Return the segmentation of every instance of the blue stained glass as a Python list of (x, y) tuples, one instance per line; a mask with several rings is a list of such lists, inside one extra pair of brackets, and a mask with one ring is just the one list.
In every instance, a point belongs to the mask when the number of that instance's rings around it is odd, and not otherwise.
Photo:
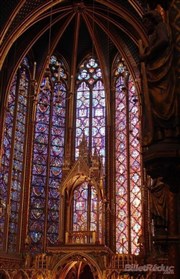
[(11, 192), (11, 198), (12, 200), (17, 202), (20, 201), (20, 193), (16, 192)]
[(18, 213), (20, 207), (19, 203), (12, 203), (11, 206), (11, 210), (17, 212)]
[(87, 109), (81, 109), (80, 111), (79, 109), (79, 113), (78, 117), (88, 117), (89, 114)]
[(54, 124), (54, 125), (58, 127), (58, 126), (63, 127), (64, 127), (65, 123), (65, 118), (61, 117), (57, 117), (55, 114), (52, 119), (52, 120)]
[(33, 194), (38, 197), (40, 196), (44, 196), (45, 192), (45, 190), (43, 186), (35, 186), (37, 187), (33, 187)]
[(34, 144), (34, 148), (36, 151), (37, 149), (39, 153), (42, 154), (47, 154), (47, 146), (46, 145), (38, 144)]
[[(41, 234), (43, 225), (48, 227), (47, 235), (48, 243), (55, 244), (58, 238), (59, 218), (59, 205), (56, 209), (52, 204), (59, 204), (59, 192), (58, 190), (62, 175), (62, 166), (64, 154), (65, 119), (66, 115), (66, 83), (67, 75), (63, 63), (57, 57), (53, 55), (50, 60), (49, 68), (51, 72), (51, 78), (43, 78), (40, 90), (38, 94), (38, 100), (36, 116), (36, 120), (34, 140), (33, 161), (33, 165), (32, 170), (33, 174), (32, 179), (31, 198), (38, 197), (38, 200), (31, 199), (30, 209), (32, 212), (30, 220), (29, 228), (32, 241), (32, 249), (42, 249), (44, 240), (44, 234)], [(48, 200), (46, 205), (45, 201), (45, 194), (48, 188)], [(46, 207), (48, 215), (42, 214)], [(52, 226), (52, 220), (56, 220), (56, 221)], [(31, 225), (35, 220), (35, 225)]]
[(59, 147), (63, 145), (64, 141), (64, 139), (62, 138), (56, 137), (52, 137), (52, 145), (55, 145)]
[(38, 174), (45, 175), (46, 171), (46, 166), (38, 165), (37, 164), (33, 166), (33, 174), (37, 173)]
[(38, 123), (47, 124), (48, 126), (49, 122), (49, 118), (48, 115), (47, 115), (43, 113), (42, 114), (39, 112), (37, 112), (36, 117), (36, 122)]
[(52, 55), (50, 59), (50, 62), (52, 65), (58, 63), (56, 56)]
[(37, 133), (35, 138), (35, 142), (37, 142), (41, 144), (47, 144), (48, 142), (48, 135), (45, 135), (41, 133), (42, 134), (38, 133)]
[[(23, 186), (22, 184), (23, 180), (24, 157), (25, 131), (26, 121), (28, 88), (29, 84), (28, 65), (27, 59), (26, 64), (21, 64), (21, 66), (14, 78), (12, 82), (8, 98), (7, 111), (5, 116), (3, 145), (4, 152), (2, 156), (2, 177), (0, 177), (1, 189), (1, 199), (6, 203), (7, 195), (10, 190), (11, 192), (11, 203), (9, 209), (9, 224), (8, 237), (4, 238), (2, 233), (0, 240), (0, 247), (2, 247), (3, 242), (6, 241), (8, 250), (12, 252), (17, 252), (17, 242), (18, 228), (17, 224), (21, 219), (21, 215), (19, 210), (21, 203), (21, 198)], [(1, 232), (4, 232), (3, 225), (4, 227), (4, 223), (1, 223)], [(2, 215), (1, 219), (5, 221), (6, 216)], [(9, 169), (13, 169), (11, 173), (9, 173)], [(3, 210), (3, 215), (5, 212)], [(14, 147), (14, 150), (11, 149)]]
[(47, 161), (47, 159), (45, 155), (44, 157), (41, 153), (41, 155), (37, 154), (34, 154), (34, 161), (37, 165), (38, 164), (42, 165), (40, 164), (45, 165), (46, 165)]
[[(59, 203), (57, 199), (49, 199), (48, 203), (48, 207), (52, 209), (51, 213), (57, 211), (58, 213), (59, 207)], [(57, 190), (53, 189), (54, 192)]]
[[(104, 154), (102, 155), (105, 156), (105, 104), (105, 95), (104, 86), (101, 79), (102, 75), (100, 68), (98, 68), (98, 62), (94, 58), (90, 58), (90, 59), (84, 62), (80, 67), (78, 78), (79, 82), (77, 91), (76, 102), (76, 137), (75, 141), (76, 149), (75, 157), (79, 155), (78, 146), (84, 133), (87, 137), (89, 147), (92, 146), (92, 153), (94, 152), (94, 148), (98, 149), (100, 154)], [(98, 129), (98, 127), (102, 127), (102, 129)], [(92, 137), (88, 137), (91, 133)], [(85, 78), (86, 82), (83, 81)], [(103, 159), (105, 162), (105, 157)]]
[(43, 134), (48, 132), (48, 125), (43, 124), (39, 123), (37, 123), (36, 128), (36, 132), (40, 132), (43, 133)]
[(52, 198), (56, 198), (60, 195), (59, 191), (56, 190), (58, 189), (50, 189), (50, 192), (49, 193)]
[(32, 237), (33, 242), (37, 243), (41, 238), (42, 237), (42, 233), (33, 231), (33, 232), (30, 233), (31, 239)]
[(50, 219), (53, 221), (57, 221), (59, 217), (59, 212), (57, 211), (51, 211), (49, 215)]

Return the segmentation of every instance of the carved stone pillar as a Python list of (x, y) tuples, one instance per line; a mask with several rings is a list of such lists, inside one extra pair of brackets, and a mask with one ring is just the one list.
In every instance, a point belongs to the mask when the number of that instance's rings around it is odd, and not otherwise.
[(172, 278), (178, 279), (179, 277), (180, 279), (179, 268), (178, 245), (179, 240), (180, 242), (180, 238), (178, 235), (178, 222), (177, 224), (178, 219), (177, 212), (177, 198), (176, 200), (177, 195), (175, 193), (169, 192), (168, 199), (168, 240), (168, 263), (170, 266), (174, 266), (174, 272), (175, 270), (174, 278), (172, 274)]
[(59, 235), (59, 243), (63, 243), (64, 241), (65, 230), (64, 232), (65, 225), (65, 220), (64, 216), (65, 216), (64, 212), (65, 204), (64, 197), (62, 194), (60, 197), (60, 218), (59, 216), (60, 220)]

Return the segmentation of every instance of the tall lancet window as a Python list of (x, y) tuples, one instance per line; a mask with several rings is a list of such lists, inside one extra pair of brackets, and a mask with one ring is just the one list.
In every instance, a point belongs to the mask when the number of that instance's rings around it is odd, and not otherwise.
[(52, 245), (56, 244), (58, 240), (59, 220), (59, 187), (62, 176), (62, 167), (64, 155), (65, 124), (66, 110), (66, 88), (67, 74), (63, 62), (52, 56), (49, 65), (49, 72), (46, 71), (38, 94), (38, 100), (36, 112), (34, 142), (32, 168), (31, 194), (30, 207), (29, 230), (32, 247), (35, 251), (39, 251), (43, 249), (48, 245)]
[(17, 252), (19, 249), (19, 236), (21, 233), (20, 225), (22, 221), (22, 197), (24, 185), (24, 172), (25, 162), (26, 140), (25, 142), (26, 134), (28, 93), (30, 81), (29, 74), (29, 67), (28, 60), (25, 58), (21, 64), (12, 82), (7, 100), (3, 135), (2, 148), (3, 151), (2, 156), (2, 160), (0, 176), (0, 198), (3, 210), (2, 208), (0, 223), (0, 249), (10, 252)]
[[(105, 164), (105, 133), (106, 117), (105, 92), (102, 77), (102, 73), (97, 60), (91, 56), (90, 58), (85, 60), (80, 66), (77, 78), (76, 107), (76, 123), (75, 146), (75, 157), (78, 158), (79, 154), (79, 147), (84, 135), (87, 141), (87, 144), (90, 156), (93, 156), (101, 158), (101, 163)], [(83, 230), (91, 232), (95, 231), (98, 241), (102, 242), (102, 203), (97, 189), (92, 185), (85, 182), (74, 190), (73, 219), (73, 230)]]
[(105, 159), (105, 116), (106, 112), (105, 105), (105, 92), (103, 83), (102, 78), (102, 73), (97, 61), (92, 57), (84, 61), (80, 66), (77, 81), (77, 86), (76, 109), (76, 132), (75, 145), (76, 149), (75, 156), (77, 159), (79, 152), (78, 147), (80, 143), (84, 133), (87, 139), (88, 143), (88, 147), (92, 155), (96, 150), (97, 154), (101, 155), (104, 163)]
[(142, 208), (141, 203), (141, 166), (139, 134), (140, 133), (139, 112), (139, 107), (137, 95), (133, 81), (122, 59), (118, 58), (116, 62), (115, 75), (115, 134), (116, 168), (116, 247), (118, 253), (126, 253), (139, 254), (139, 245), (138, 241), (141, 234)]
[(82, 233), (76, 236), (79, 237), (79, 242), (82, 243), (92, 243), (96, 241), (100, 242), (101, 244), (102, 238), (102, 204), (99, 198), (98, 192), (97, 191), (95, 187), (91, 185), (87, 182), (84, 182), (74, 190), (73, 197), (73, 228), (72, 228), (74, 232), (78, 232)]

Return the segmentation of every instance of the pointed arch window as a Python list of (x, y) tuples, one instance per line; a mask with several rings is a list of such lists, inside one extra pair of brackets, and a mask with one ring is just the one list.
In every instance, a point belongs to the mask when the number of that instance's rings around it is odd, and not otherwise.
[(35, 124), (34, 143), (33, 151), (32, 172), (30, 207), (29, 231), (32, 247), (35, 251), (39, 251), (46, 247), (46, 245), (53, 245), (58, 242), (59, 220), (59, 187), (62, 176), (62, 167), (64, 156), (65, 126), (67, 85), (67, 75), (65, 67), (62, 61), (55, 56), (52, 56), (50, 60), (48, 73), (46, 72), (43, 78), (38, 96)]
[(75, 157), (77, 158), (79, 154), (78, 147), (82, 138), (84, 133), (87, 139), (88, 143), (89, 149), (93, 154), (96, 148), (97, 153), (101, 155), (103, 159), (103, 162), (105, 162), (105, 124), (106, 120), (105, 97), (105, 92), (103, 83), (102, 78), (102, 73), (97, 60), (92, 57), (83, 62), (80, 66), (77, 79), (76, 112), (76, 123), (75, 152)]
[[(94, 216), (97, 214), (97, 203), (98, 205), (97, 193), (95, 187), (91, 186), (86, 182), (74, 189), (73, 209), (74, 214), (73, 217), (73, 231), (96, 231), (97, 229), (97, 225), (96, 220), (98, 219)], [(92, 211), (87, 209), (93, 209)]]
[(28, 95), (30, 82), (29, 71), (29, 63), (27, 58), (24, 58), (12, 82), (7, 100), (7, 107), (5, 117), (3, 136), (2, 147), (3, 151), (0, 178), (1, 191), (0, 189), (1, 202), (4, 209), (1, 214), (0, 229), (0, 249), (6, 249), (10, 252), (14, 252), (18, 251), (18, 237), (20, 233), (20, 224), (22, 220), (21, 212), (22, 206), (22, 195), (24, 186), (24, 172), (25, 162), (26, 140), (26, 129), (28, 105)]
[[(77, 77), (76, 105), (75, 140), (75, 158), (78, 158), (79, 154), (79, 147), (83, 137), (83, 134), (86, 138), (90, 156), (95, 154), (100, 156), (104, 165), (105, 163), (105, 144), (106, 122), (106, 116), (105, 93), (102, 77), (102, 73), (97, 60), (93, 57), (84, 60), (84, 62), (80, 65)], [(95, 232), (98, 241), (102, 242), (102, 203), (97, 190), (94, 186), (85, 182), (76, 189), (74, 190), (73, 203), (73, 231), (80, 230), (91, 232)]]
[(78, 242), (83, 244), (90, 243), (95, 243), (95, 241), (102, 242), (102, 202), (99, 195), (97, 190), (94, 186), (89, 184), (88, 182), (85, 182), (80, 185), (74, 189), (73, 194), (73, 206), (72, 204), (73, 211), (72, 218), (73, 216), (72, 223), (72, 232), (78, 232), (74, 234), (74, 242), (78, 243)]
[(140, 131), (139, 112), (140, 114), (137, 95), (134, 83), (131, 76), (128, 71), (124, 62), (119, 56), (116, 61), (114, 78), (115, 76), (115, 131), (116, 177), (116, 248), (118, 253), (126, 253), (139, 254), (139, 245), (138, 241), (141, 234), (142, 211), (141, 198), (141, 167), (140, 146), (139, 137)]

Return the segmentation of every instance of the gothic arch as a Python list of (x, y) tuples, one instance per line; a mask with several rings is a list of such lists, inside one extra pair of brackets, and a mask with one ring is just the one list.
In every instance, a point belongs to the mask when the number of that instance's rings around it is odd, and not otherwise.
[(22, 270), (18, 270), (17, 273), (16, 272), (13, 276), (13, 279), (29, 279), (29, 278), (28, 274), (24, 271)]
[(74, 189), (80, 185), (85, 182), (90, 182), (92, 186), (93, 185), (96, 189), (98, 193), (99, 191), (102, 199), (102, 194), (100, 190), (99, 186), (97, 182), (92, 180), (89, 175), (86, 175), (82, 173), (78, 173), (80, 174), (77, 174), (70, 178), (69, 179), (66, 183), (67, 184), (63, 185), (64, 187), (60, 189), (61, 194), (64, 195), (65, 193), (66, 192), (70, 194)]
[[(59, 276), (65, 275), (66, 273), (66, 269), (68, 268), (67, 264), (73, 266), (74, 264), (73, 262), (81, 261), (86, 263), (90, 267), (94, 277), (94, 279), (102, 279), (103, 277), (103, 271), (102, 269), (94, 259), (90, 256), (84, 253), (78, 252), (80, 253), (75, 253), (73, 252), (65, 256), (58, 261), (54, 267), (54, 268), (52, 271), (53, 274), (57, 274), (59, 268), (65, 266), (64, 267), (63, 269), (61, 268)], [(58, 277), (64, 279), (65, 277)]]
[(1, 277), (0, 278), (5, 279), (11, 279), (10, 274), (5, 270), (0, 270), (0, 276), (3, 276)]
[(41, 272), (37, 271), (33, 273), (35, 274), (32, 275), (32, 279), (45, 279), (46, 277), (46, 272)]

